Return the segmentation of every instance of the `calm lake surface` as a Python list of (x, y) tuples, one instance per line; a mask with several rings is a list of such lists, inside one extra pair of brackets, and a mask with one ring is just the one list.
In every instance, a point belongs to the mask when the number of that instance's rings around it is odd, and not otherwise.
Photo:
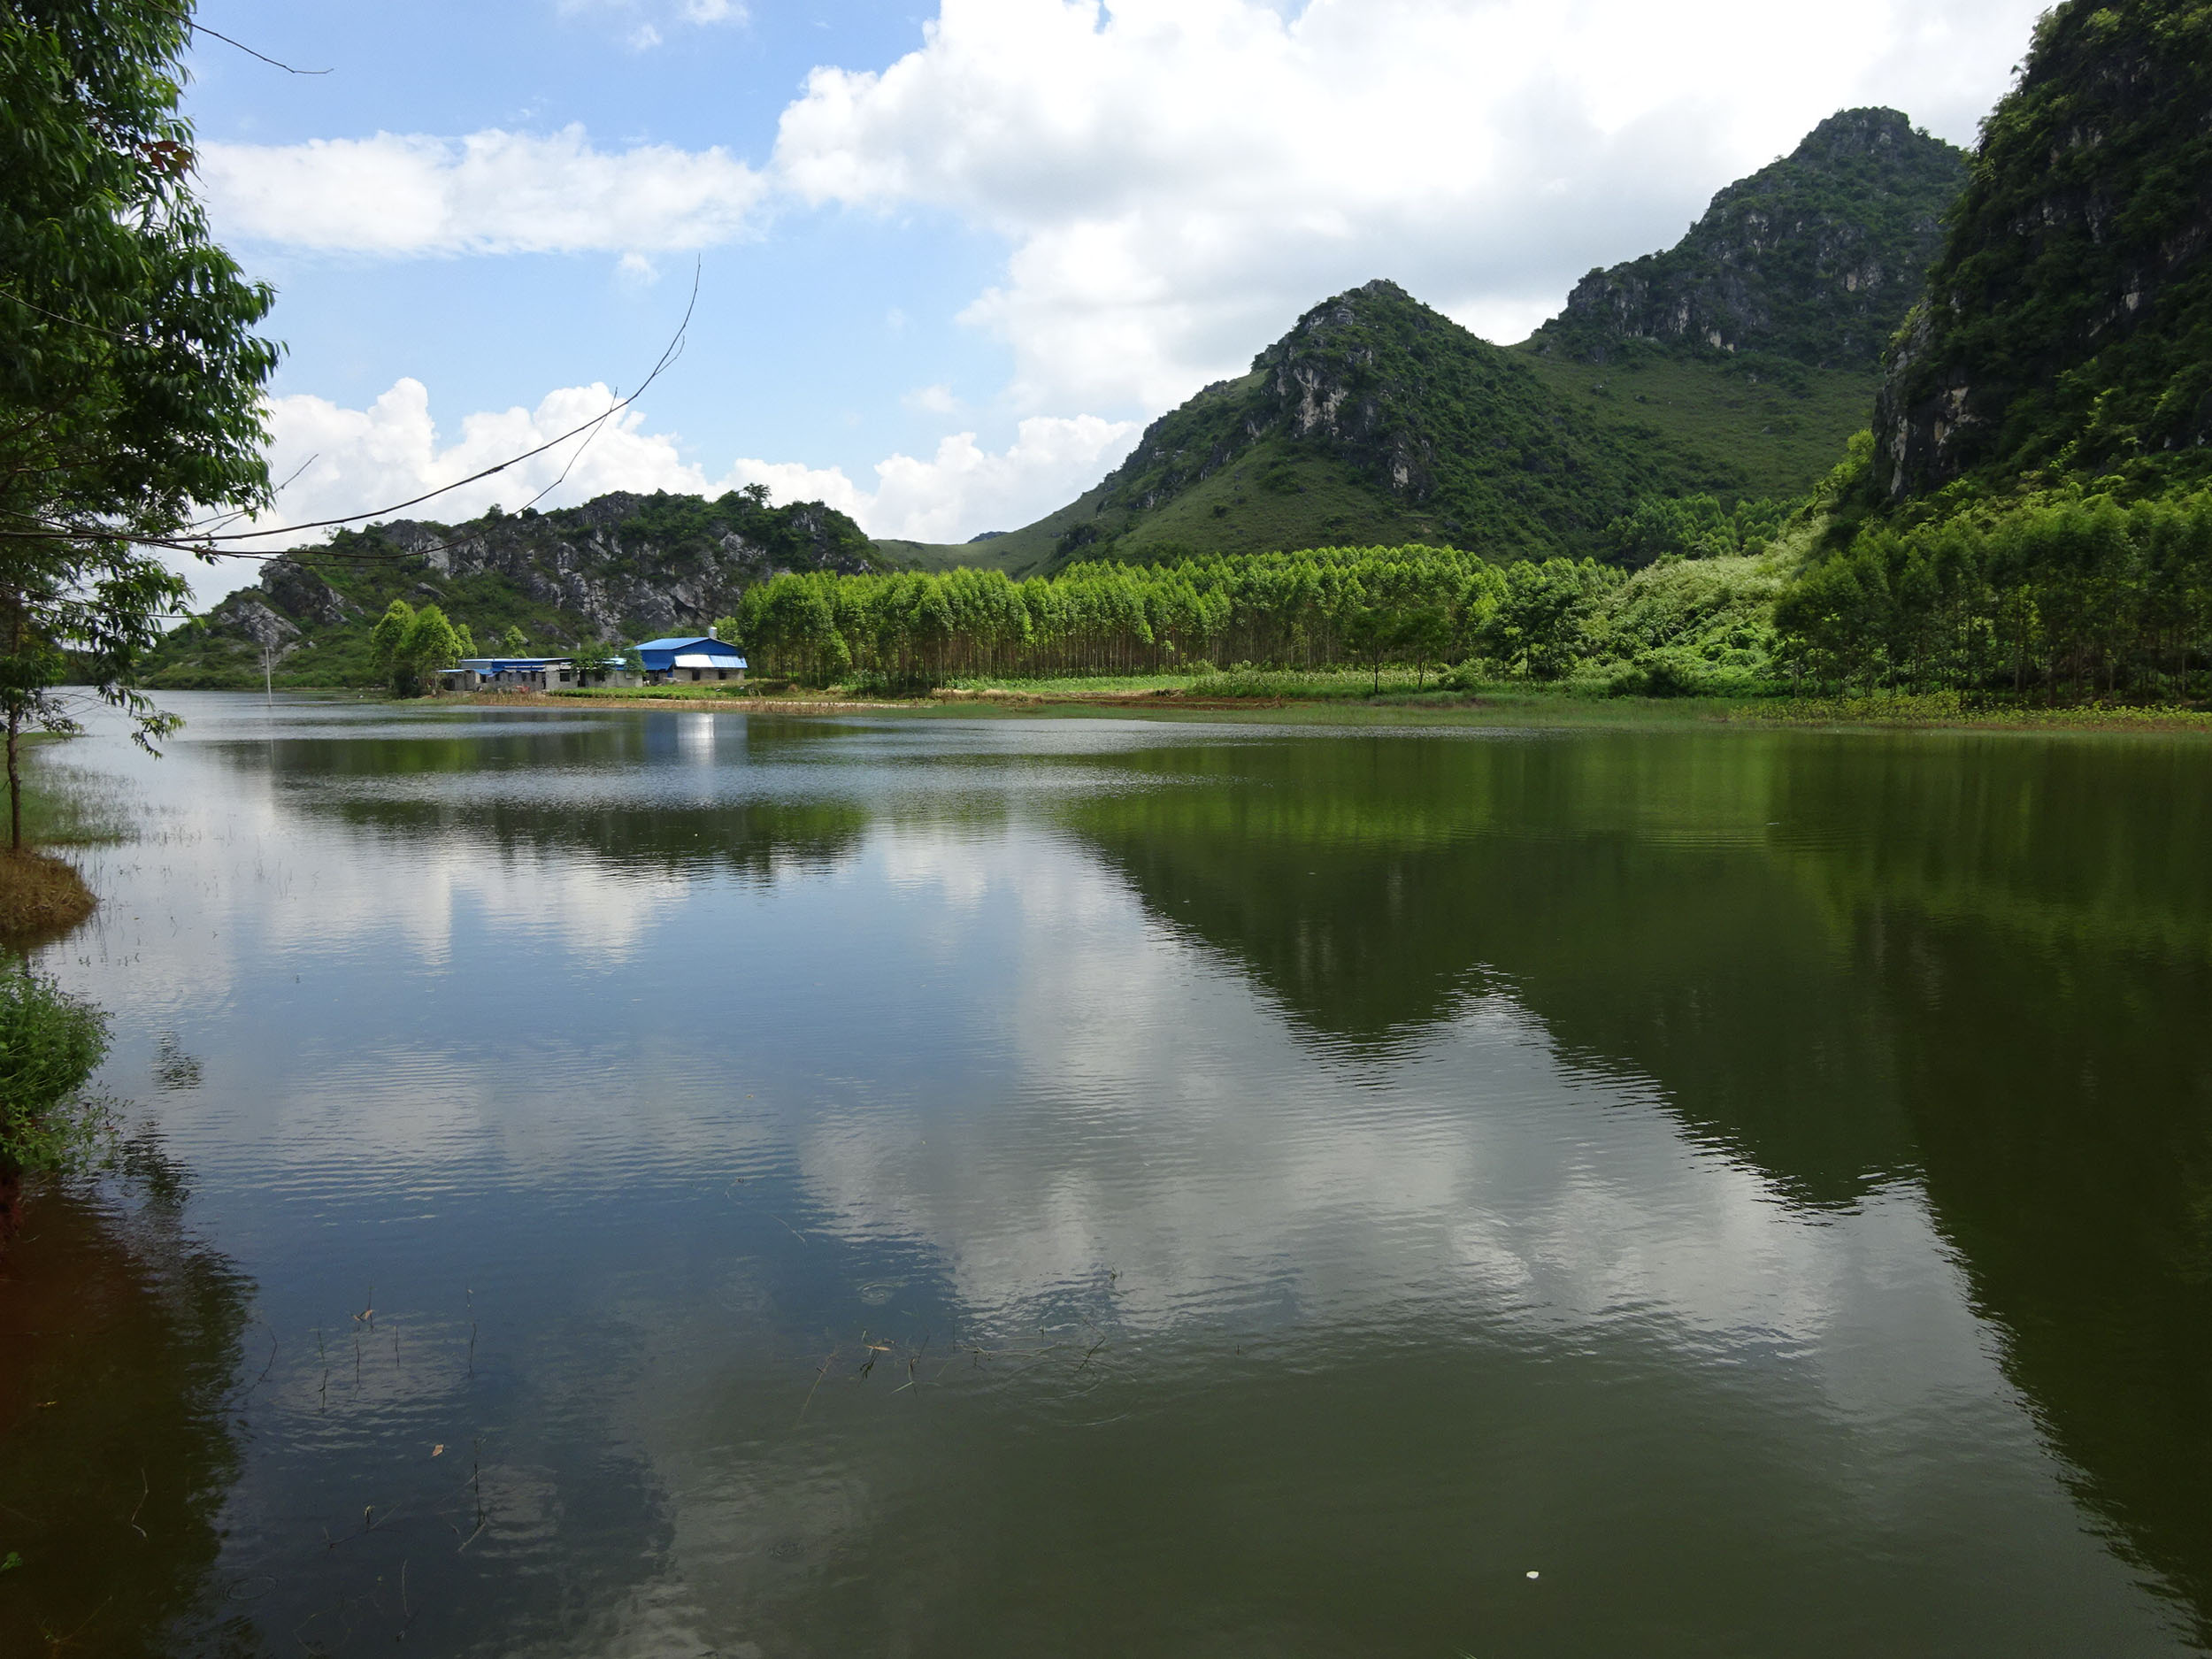
[(1717, 731), (1334, 733), (1100, 719), (798, 719), (675, 712), (502, 712), (199, 695), (158, 763), (106, 730), (40, 763), (128, 814), (135, 839), (85, 853), (103, 910), (42, 963), (116, 1017), (102, 1082), (137, 1133), (125, 1175), (33, 1194), (29, 1231), (0, 1268), (0, 1653), (182, 1654), (1220, 1655), (2170, 1655), (2212, 1647), (2212, 745), (2185, 741)]

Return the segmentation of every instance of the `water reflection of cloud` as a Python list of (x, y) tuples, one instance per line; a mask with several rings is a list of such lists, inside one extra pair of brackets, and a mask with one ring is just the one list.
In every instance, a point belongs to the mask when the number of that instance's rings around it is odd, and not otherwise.
[(908, 1234), (940, 1256), (967, 1316), (990, 1326), (1019, 1327), (1070, 1289), (1111, 1279), (1113, 1315), (1129, 1329), (1158, 1331), (1253, 1317), (1246, 1292), (1265, 1286), (1300, 1322), (1396, 1317), (1557, 1334), (1591, 1325), (1631, 1325), (1717, 1364), (1767, 1356), (1814, 1370), (1839, 1408), (1889, 1412), (1947, 1388), (2002, 1386), (1961, 1286), (1916, 1192), (1892, 1188), (1844, 1213), (1809, 1212), (1785, 1202), (1756, 1171), (1688, 1140), (1651, 1086), (1565, 1063), (1540, 1025), (1504, 996), (1480, 997), (1420, 1043), (1384, 1059), (1309, 1045), (1286, 1066), (1279, 1015), (1202, 949), (1132, 906), (1120, 885), (1061, 846), (1014, 836), (994, 846), (908, 841), (895, 864), (910, 880), (926, 871), (966, 910), (1002, 897), (1023, 916), (998, 1033), (1015, 1065), (1007, 1098), (972, 1107), (856, 1094), (804, 1128), (800, 1167), (833, 1227), (856, 1240)]
[(149, 905), (162, 911), (155, 934), (193, 935), (194, 951), (147, 954), (139, 982), (166, 979), (155, 992), (165, 1000), (205, 995), (211, 987), (236, 978), (240, 950), (316, 955), (387, 948), (398, 965), (437, 966), (452, 961), (457, 918), (471, 914), (523, 949), (602, 953), (617, 961), (631, 956), (682, 900), (689, 883), (680, 875), (649, 866), (616, 868), (563, 853), (510, 846), (497, 852), (457, 836), (416, 837), (406, 847), (401, 879), (388, 861), (351, 856), (352, 833), (292, 813), (265, 787), (198, 803), (173, 803), (168, 816), (171, 838), (221, 850), (193, 858), (189, 882), (155, 844), (142, 842), (104, 852), (93, 861), (94, 877), (154, 874), (154, 882), (129, 882), (139, 920)]

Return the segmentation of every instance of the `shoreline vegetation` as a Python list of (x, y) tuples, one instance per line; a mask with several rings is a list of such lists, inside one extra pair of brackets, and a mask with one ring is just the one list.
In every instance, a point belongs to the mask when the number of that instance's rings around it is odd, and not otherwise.
[[(15, 851), (0, 845), (0, 954), (19, 953), (67, 933), (90, 917), (97, 902), (75, 865), (54, 849), (122, 840), (125, 833), (116, 818), (54, 776), (49, 767), (27, 768), (21, 780), (22, 848)], [(65, 739), (37, 733), (23, 740), (27, 754), (50, 749)]]
[(804, 716), (847, 714), (965, 715), (986, 714), (1250, 717), (1320, 726), (1426, 726), (1445, 725), (1647, 727), (1681, 725), (1928, 730), (1952, 729), (2067, 732), (2212, 733), (2212, 706), (2100, 702), (2046, 705), (1947, 692), (1824, 696), (1613, 696), (1593, 691), (1515, 683), (1440, 686), (1435, 676), (1385, 675), (1379, 692), (1368, 672), (1344, 672), (1128, 676), (1105, 679), (971, 681), (940, 687), (916, 696), (896, 697), (845, 688), (661, 687), (528, 694), (479, 692), (438, 701), (488, 708), (635, 708)]
[[(108, 1017), (30, 967), (29, 952), (69, 933), (90, 918), (98, 902), (76, 865), (49, 849), (123, 840), (123, 827), (98, 803), (41, 766), (29, 769), (21, 780), (25, 845), (19, 849), (0, 849), (0, 1246), (22, 1227), (25, 1177), (73, 1168), (97, 1159), (111, 1137), (112, 1122), (105, 1102), (85, 1097), (83, 1087), (107, 1051)], [(31, 741), (40, 749), (59, 740), (42, 736)]]

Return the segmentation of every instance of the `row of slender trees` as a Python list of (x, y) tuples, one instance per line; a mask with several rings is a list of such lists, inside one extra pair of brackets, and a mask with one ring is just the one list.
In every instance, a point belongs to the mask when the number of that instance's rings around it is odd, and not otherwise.
[(1417, 545), (1208, 557), (1155, 566), (1079, 564), (1056, 576), (1015, 582), (1001, 572), (972, 569), (881, 575), (784, 574), (748, 590), (725, 630), (746, 648), (756, 670), (818, 682), (857, 677), (893, 685), (964, 676), (1033, 677), (1171, 672), (1205, 662), (1303, 669), (1402, 664), (1423, 670), (1484, 655), (1527, 673), (1558, 674), (1572, 664), (1591, 602), (1620, 582), (1620, 572), (1592, 562), (1561, 559), (1502, 568), (1469, 551)]
[[(1636, 659), (1633, 579), (1615, 565), (1563, 558), (1500, 567), (1469, 551), (1411, 545), (1210, 557), (1150, 566), (1080, 564), (1055, 577), (1018, 581), (979, 569), (853, 577), (786, 574), (749, 590), (726, 626), (762, 670), (817, 683), (849, 680), (906, 685), (964, 676), (1039, 677), (1170, 672), (1206, 662), (1295, 669), (1479, 664), (1485, 672), (1545, 679), (1606, 672)], [(2103, 499), (2030, 506), (1907, 529), (1867, 527), (1839, 552), (1816, 557), (1781, 591), (1758, 648), (1769, 683), (1839, 688), (1973, 688), (2070, 695), (2184, 694), (2212, 659), (2212, 495), (2122, 507)], [(1745, 545), (1743, 530), (1724, 524), (1690, 558)]]
[(2123, 507), (2101, 499), (2021, 507), (1985, 521), (1962, 518), (1902, 533), (1882, 527), (1861, 532), (1845, 551), (1808, 567), (1776, 605), (1778, 667), (1834, 687), (2005, 689), (2070, 695), (2181, 694), (2212, 657), (2212, 495)]

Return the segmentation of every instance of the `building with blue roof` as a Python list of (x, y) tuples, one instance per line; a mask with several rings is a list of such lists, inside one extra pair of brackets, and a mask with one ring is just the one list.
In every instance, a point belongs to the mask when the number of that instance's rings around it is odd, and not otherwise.
[(495, 689), (547, 691), (576, 683), (572, 659), (565, 657), (498, 657), (465, 658), (445, 674), (449, 688), (463, 690)]
[(687, 681), (742, 680), (749, 664), (734, 645), (710, 636), (660, 638), (641, 643), (636, 649), (648, 684), (664, 684)]
[(499, 690), (548, 692), (600, 684), (622, 686), (638, 684), (620, 657), (580, 664), (572, 657), (465, 657), (453, 668), (442, 672), (446, 689), (461, 691)]
[(631, 670), (625, 657), (580, 660), (570, 657), (490, 657), (465, 658), (442, 675), (446, 689), (461, 691), (506, 690), (546, 693), (601, 685), (618, 687), (688, 682), (743, 680), (748, 661), (734, 645), (710, 635), (661, 638), (643, 642), (634, 652), (641, 672)]

